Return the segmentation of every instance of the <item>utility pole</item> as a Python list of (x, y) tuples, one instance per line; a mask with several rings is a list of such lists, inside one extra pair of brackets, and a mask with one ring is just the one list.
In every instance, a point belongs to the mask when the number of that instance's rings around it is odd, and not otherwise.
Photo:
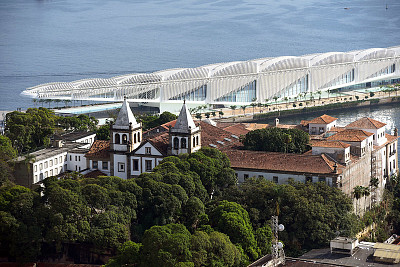
[(278, 216), (272, 216), (271, 221), (271, 228), (273, 233), (272, 246), (272, 257), (274, 262), (274, 266), (277, 266), (281, 264), (284, 265), (285, 263), (285, 256), (282, 242), (279, 242), (278, 233), (284, 230), (284, 225), (280, 224), (278, 224)]

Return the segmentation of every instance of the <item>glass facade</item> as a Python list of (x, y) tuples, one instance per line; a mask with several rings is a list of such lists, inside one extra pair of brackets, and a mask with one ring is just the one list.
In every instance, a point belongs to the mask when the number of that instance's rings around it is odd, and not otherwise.
[(308, 74), (307, 74), (290, 85), (283, 90), (281, 96), (283, 97), (287, 97), (296, 96), (300, 93), (302, 93), (308, 91), (309, 86), (308, 85)]
[(352, 69), (352, 70), (348, 72), (343, 74), (327, 84), (322, 87), (323, 88), (329, 87), (342, 84), (349, 83), (354, 81), (354, 69)]
[(367, 83), (362, 83), (354, 85), (338, 88), (340, 92), (341, 91), (348, 91), (360, 89), (365, 89), (377, 87), (385, 85), (392, 84), (400, 83), (400, 79), (387, 79), (389, 80), (384, 80), (371, 82)]
[(367, 78), (372, 78), (381, 76), (393, 73), (395, 72), (395, 64), (393, 64), (389, 66), (380, 70), (372, 75)]
[(174, 97), (170, 98), (170, 100), (185, 100), (183, 99), (190, 101), (203, 101), (206, 99), (207, 93), (207, 84), (204, 84), (190, 91), (183, 94), (180, 94)]
[(227, 94), (215, 100), (218, 102), (252, 102), (256, 97), (256, 87), (257, 83), (256, 80), (253, 81), (243, 86), (238, 89)]

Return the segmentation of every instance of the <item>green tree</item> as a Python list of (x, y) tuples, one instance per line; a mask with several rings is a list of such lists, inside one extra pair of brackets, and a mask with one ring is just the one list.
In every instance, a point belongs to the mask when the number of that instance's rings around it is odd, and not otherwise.
[(96, 130), (96, 136), (98, 140), (110, 140), (110, 129), (111, 125), (109, 124), (105, 124), (101, 126)]
[(109, 262), (104, 266), (109, 267), (131, 266), (135, 266), (139, 265), (140, 261), (140, 254), (142, 246), (143, 245), (139, 243), (139, 244), (131, 241), (127, 241), (122, 245), (118, 248), (118, 251), (116, 256), (109, 260)]
[(246, 105), (243, 105), (240, 107), (243, 111), (243, 115), (245, 116), (245, 111), (247, 107)]
[(309, 148), (309, 135), (303, 131), (296, 129), (284, 129), (273, 127), (275, 128), (261, 129), (251, 131), (242, 139), (242, 143), (243, 143), (246, 149), (262, 151), (277, 152), (298, 153), (302, 153), (306, 152)]
[(223, 201), (213, 210), (212, 210), (209, 217), (210, 217), (211, 226), (220, 231), (228, 235), (233, 243), (241, 246), (246, 254), (250, 259), (250, 260), (254, 260), (258, 258), (260, 253), (254, 234), (253, 230), (247, 211), (243, 209), (240, 205), (234, 202)]
[(11, 161), (9, 161), (17, 156), (17, 151), (12, 147), (11, 140), (7, 137), (3, 135), (0, 135), (0, 186), (5, 182), (14, 180), (13, 174), (13, 166)]
[(141, 266), (176, 266), (180, 264), (186, 263), (191, 261), (192, 257), (190, 250), (190, 241), (191, 237), (190, 232), (186, 229), (184, 225), (178, 224), (170, 224), (162, 226), (154, 226), (145, 231), (142, 242), (143, 245), (141, 255)]
[(230, 108), (232, 110), (232, 114), (235, 115), (235, 111), (237, 108), (237, 106), (235, 105), (231, 105)]

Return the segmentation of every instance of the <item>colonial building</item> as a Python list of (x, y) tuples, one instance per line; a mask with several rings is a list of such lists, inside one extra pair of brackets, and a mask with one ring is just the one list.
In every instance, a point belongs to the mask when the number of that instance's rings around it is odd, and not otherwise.
[(22, 185), (29, 187), (42, 182), (46, 177), (55, 176), (67, 171), (71, 171), (84, 172), (88, 170), (87, 158), (85, 156), (95, 139), (95, 133), (91, 132), (74, 132), (55, 137), (52, 147), (39, 150), (24, 156), (21, 156), (15, 159), (15, 171), (14, 175), (16, 179), (16, 183)]
[[(137, 122), (126, 99), (125, 99), (114, 125), (111, 128), (111, 141), (96, 140), (92, 143), (66, 142), (64, 146), (50, 148), (36, 155), (36, 160), (27, 166), (22, 158), (19, 163), (31, 172), (30, 178), (23, 177), (24, 185), (32, 185), (49, 176), (56, 175), (64, 171), (77, 171), (84, 174), (92, 173), (117, 176), (126, 179), (138, 176), (142, 173), (152, 171), (166, 156), (197, 152), (202, 147), (212, 147), (220, 150), (228, 156), (236, 173), (239, 183), (251, 177), (261, 177), (279, 184), (291, 181), (306, 182), (323, 182), (338, 188), (348, 195), (353, 197), (354, 187), (359, 186), (371, 189), (371, 195), (354, 201), (362, 211), (380, 199), (388, 179), (392, 175), (398, 173), (397, 132), (393, 135), (385, 133), (385, 124), (370, 118), (362, 118), (343, 127), (337, 127), (337, 119), (328, 115), (323, 115), (310, 121), (303, 121), (298, 125), (281, 125), (277, 119), (273, 125), (263, 125), (240, 123), (217, 123), (193, 120), (184, 102), (177, 120), (158, 126), (143, 133), (141, 124)], [(304, 154), (293, 154), (244, 150), (238, 138), (251, 130), (270, 127), (297, 128), (310, 133), (312, 149)]]

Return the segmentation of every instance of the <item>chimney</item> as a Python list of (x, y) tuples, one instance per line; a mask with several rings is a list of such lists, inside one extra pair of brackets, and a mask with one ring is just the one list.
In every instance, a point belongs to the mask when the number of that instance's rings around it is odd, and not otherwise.
[(336, 162), (335, 163), (333, 167), (334, 168), (333, 172), (336, 173), (337, 173), (337, 168), (338, 166)]
[(279, 124), (279, 118), (275, 118), (274, 126), (277, 127)]
[(396, 126), (394, 129), (394, 136), (396, 136), (397, 138), (398, 134), (398, 130)]
[(53, 146), (57, 148), (61, 148), (63, 145), (62, 140), (54, 140), (53, 142)]

